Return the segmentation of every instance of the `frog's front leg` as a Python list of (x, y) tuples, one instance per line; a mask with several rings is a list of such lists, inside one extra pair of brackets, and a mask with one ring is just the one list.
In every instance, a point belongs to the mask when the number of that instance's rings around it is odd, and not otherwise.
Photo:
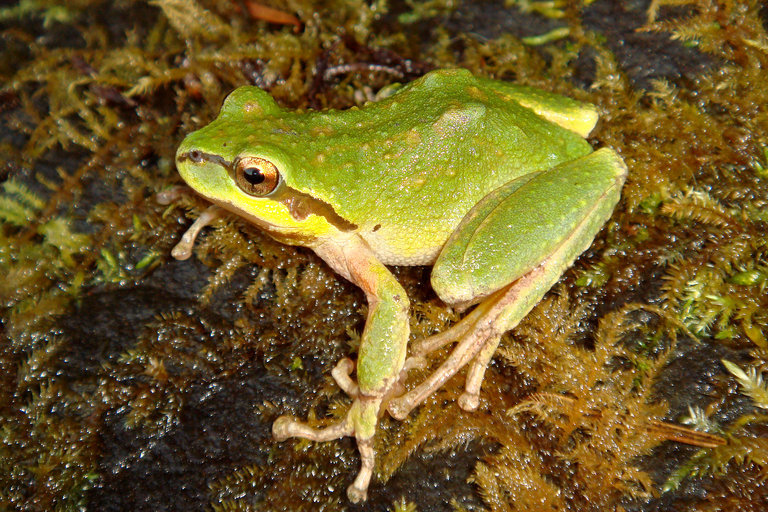
[(357, 384), (349, 376), (354, 365), (350, 359), (343, 358), (333, 371), (334, 380), (355, 399), (343, 421), (323, 429), (314, 429), (301, 422), (289, 417), (278, 418), (273, 425), (273, 436), (280, 441), (290, 437), (301, 437), (316, 441), (324, 441), (355, 435), (361, 458), (361, 469), (352, 485), (347, 490), (350, 501), (360, 502), (365, 500), (375, 461), (373, 438), (383, 402), (397, 389), (399, 377), (405, 361), (409, 331), (408, 317), (409, 302), (404, 290), (385, 266), (378, 261), (364, 242), (352, 234), (347, 238), (339, 239), (313, 247), (316, 253), (336, 271), (364, 290), (369, 306), (366, 323), (361, 338), (356, 367)]

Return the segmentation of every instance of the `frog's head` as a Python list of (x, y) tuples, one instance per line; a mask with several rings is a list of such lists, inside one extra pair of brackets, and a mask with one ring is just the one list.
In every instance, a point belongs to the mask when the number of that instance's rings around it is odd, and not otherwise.
[(180, 174), (187, 184), (207, 199), (252, 222), (288, 243), (306, 245), (335, 229), (350, 229), (349, 223), (338, 217), (328, 205), (306, 193), (291, 188), (289, 175), (296, 166), (295, 159), (289, 156), (280, 143), (291, 130), (285, 120), (291, 115), (283, 111), (266, 92), (256, 87), (239, 87), (225, 101), (219, 115), (212, 123), (188, 135), (177, 150), (176, 163)]

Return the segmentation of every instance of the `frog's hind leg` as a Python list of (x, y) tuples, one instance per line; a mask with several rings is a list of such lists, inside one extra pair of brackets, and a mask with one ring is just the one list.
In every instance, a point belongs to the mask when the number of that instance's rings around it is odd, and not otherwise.
[(510, 324), (515, 325), (529, 312), (542, 296), (559, 278), (561, 270), (553, 270), (546, 264), (549, 260), (537, 267), (498, 293), (491, 296), (478, 306), (483, 313), (472, 323), (472, 329), (468, 329), (465, 335), (442, 364), (429, 376), (415, 388), (401, 396), (390, 401), (387, 407), (388, 413), (398, 419), (404, 419), (409, 412), (439, 388), (465, 365), (472, 361), (465, 388), (465, 392), (459, 400), (460, 406), (467, 410), (476, 408), (478, 395), (484, 372), (493, 355), (502, 334), (508, 329)]
[[(448, 329), (418, 341), (411, 349), (411, 354), (406, 361), (401, 376), (401, 383), (405, 381), (409, 370), (415, 368), (420, 368), (426, 365), (426, 355), (458, 341), (465, 337), (469, 332), (478, 328), (479, 321), (488, 313), (489, 305), (493, 304), (495, 300), (491, 299), (480, 304), (458, 322)], [(492, 336), (480, 345), (480, 349), (472, 360), (466, 383), (466, 391), (459, 399), (459, 405), (465, 410), (473, 410), (477, 408), (479, 392), (485, 370), (491, 359), (500, 340), (500, 336)], [(504, 291), (495, 294), (500, 296)]]
[(500, 335), (487, 339), (470, 364), (467, 374), (465, 386), (465, 392), (459, 397), (458, 402), (459, 406), (464, 410), (469, 411), (475, 410), (479, 403), (479, 394), (485, 371), (493, 356), (500, 341)]
[(473, 329), (478, 320), (483, 316), (487, 309), (482, 306), (488, 302), (488, 300), (477, 306), (468, 314), (458, 322), (449, 328), (441, 332), (423, 339), (415, 343), (410, 350), (411, 354), (410, 358), (420, 358), (447, 345), (455, 342), (464, 337), (466, 333)]
[[(556, 282), (577, 256), (588, 247), (616, 204), (627, 170), (620, 157), (611, 150), (605, 148), (547, 170), (513, 180), (490, 193), (471, 209), (445, 244), (432, 270), (432, 286), (445, 302), (458, 304), (468, 303), (488, 292), (468, 318), (446, 334), (427, 339), (421, 346), (427, 351), (448, 343), (458, 335), (461, 339), (444, 362), (418, 386), (387, 404), (392, 417), (401, 419), (472, 360), (465, 391), (459, 405), (470, 409), (475, 407), (484, 372), (502, 334), (517, 325)], [(569, 190), (573, 200), (561, 200), (562, 190)]]
[(299, 421), (292, 417), (288, 416), (279, 416), (272, 425), (272, 432), (275, 440), (282, 441), (291, 437), (299, 437), (320, 442), (333, 440), (352, 435), (352, 428), (347, 419), (327, 427), (319, 429), (315, 429), (303, 422)]

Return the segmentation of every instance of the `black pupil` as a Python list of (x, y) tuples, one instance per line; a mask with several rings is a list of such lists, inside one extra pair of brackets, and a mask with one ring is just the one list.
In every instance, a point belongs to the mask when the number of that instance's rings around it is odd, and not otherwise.
[(258, 185), (262, 183), (266, 178), (258, 168), (254, 167), (248, 167), (243, 170), (243, 175), (247, 182), (252, 185)]

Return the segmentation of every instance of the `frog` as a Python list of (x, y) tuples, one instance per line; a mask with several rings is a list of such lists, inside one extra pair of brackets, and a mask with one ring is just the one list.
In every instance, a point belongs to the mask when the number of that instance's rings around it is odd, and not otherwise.
[[(355, 360), (344, 356), (330, 373), (352, 402), (345, 417), (321, 429), (286, 414), (273, 421), (272, 434), (278, 442), (297, 437), (319, 442), (354, 436), (360, 456), (360, 469), (346, 492), (351, 503), (365, 502), (375, 463), (374, 438), (379, 420), (386, 413), (399, 421), (466, 366), (466, 376), (458, 406), (467, 412), (479, 407), (482, 379), (503, 334), (515, 327), (559, 280), (577, 257), (589, 247), (617, 205), (628, 170), (621, 157), (611, 148), (594, 149), (586, 139), (599, 119), (596, 106), (533, 87), (474, 75), (459, 68), (434, 70), (409, 83), (393, 88), (384, 98), (344, 110), (298, 111), (281, 108), (268, 92), (254, 86), (242, 86), (228, 94), (215, 121), (185, 136), (176, 153), (176, 166), (185, 184), (214, 205), (193, 224), (173, 252), (177, 258), (189, 257), (194, 240), (204, 225), (226, 213), (247, 220), (281, 243), (309, 248), (334, 271), (361, 289), (369, 305)], [(439, 300), (465, 316), (444, 331), (410, 343), (410, 300), (390, 266), (431, 266), (430, 283)], [(427, 364), (429, 354), (451, 345), (446, 357), (419, 383), (407, 383), (409, 371)]]

